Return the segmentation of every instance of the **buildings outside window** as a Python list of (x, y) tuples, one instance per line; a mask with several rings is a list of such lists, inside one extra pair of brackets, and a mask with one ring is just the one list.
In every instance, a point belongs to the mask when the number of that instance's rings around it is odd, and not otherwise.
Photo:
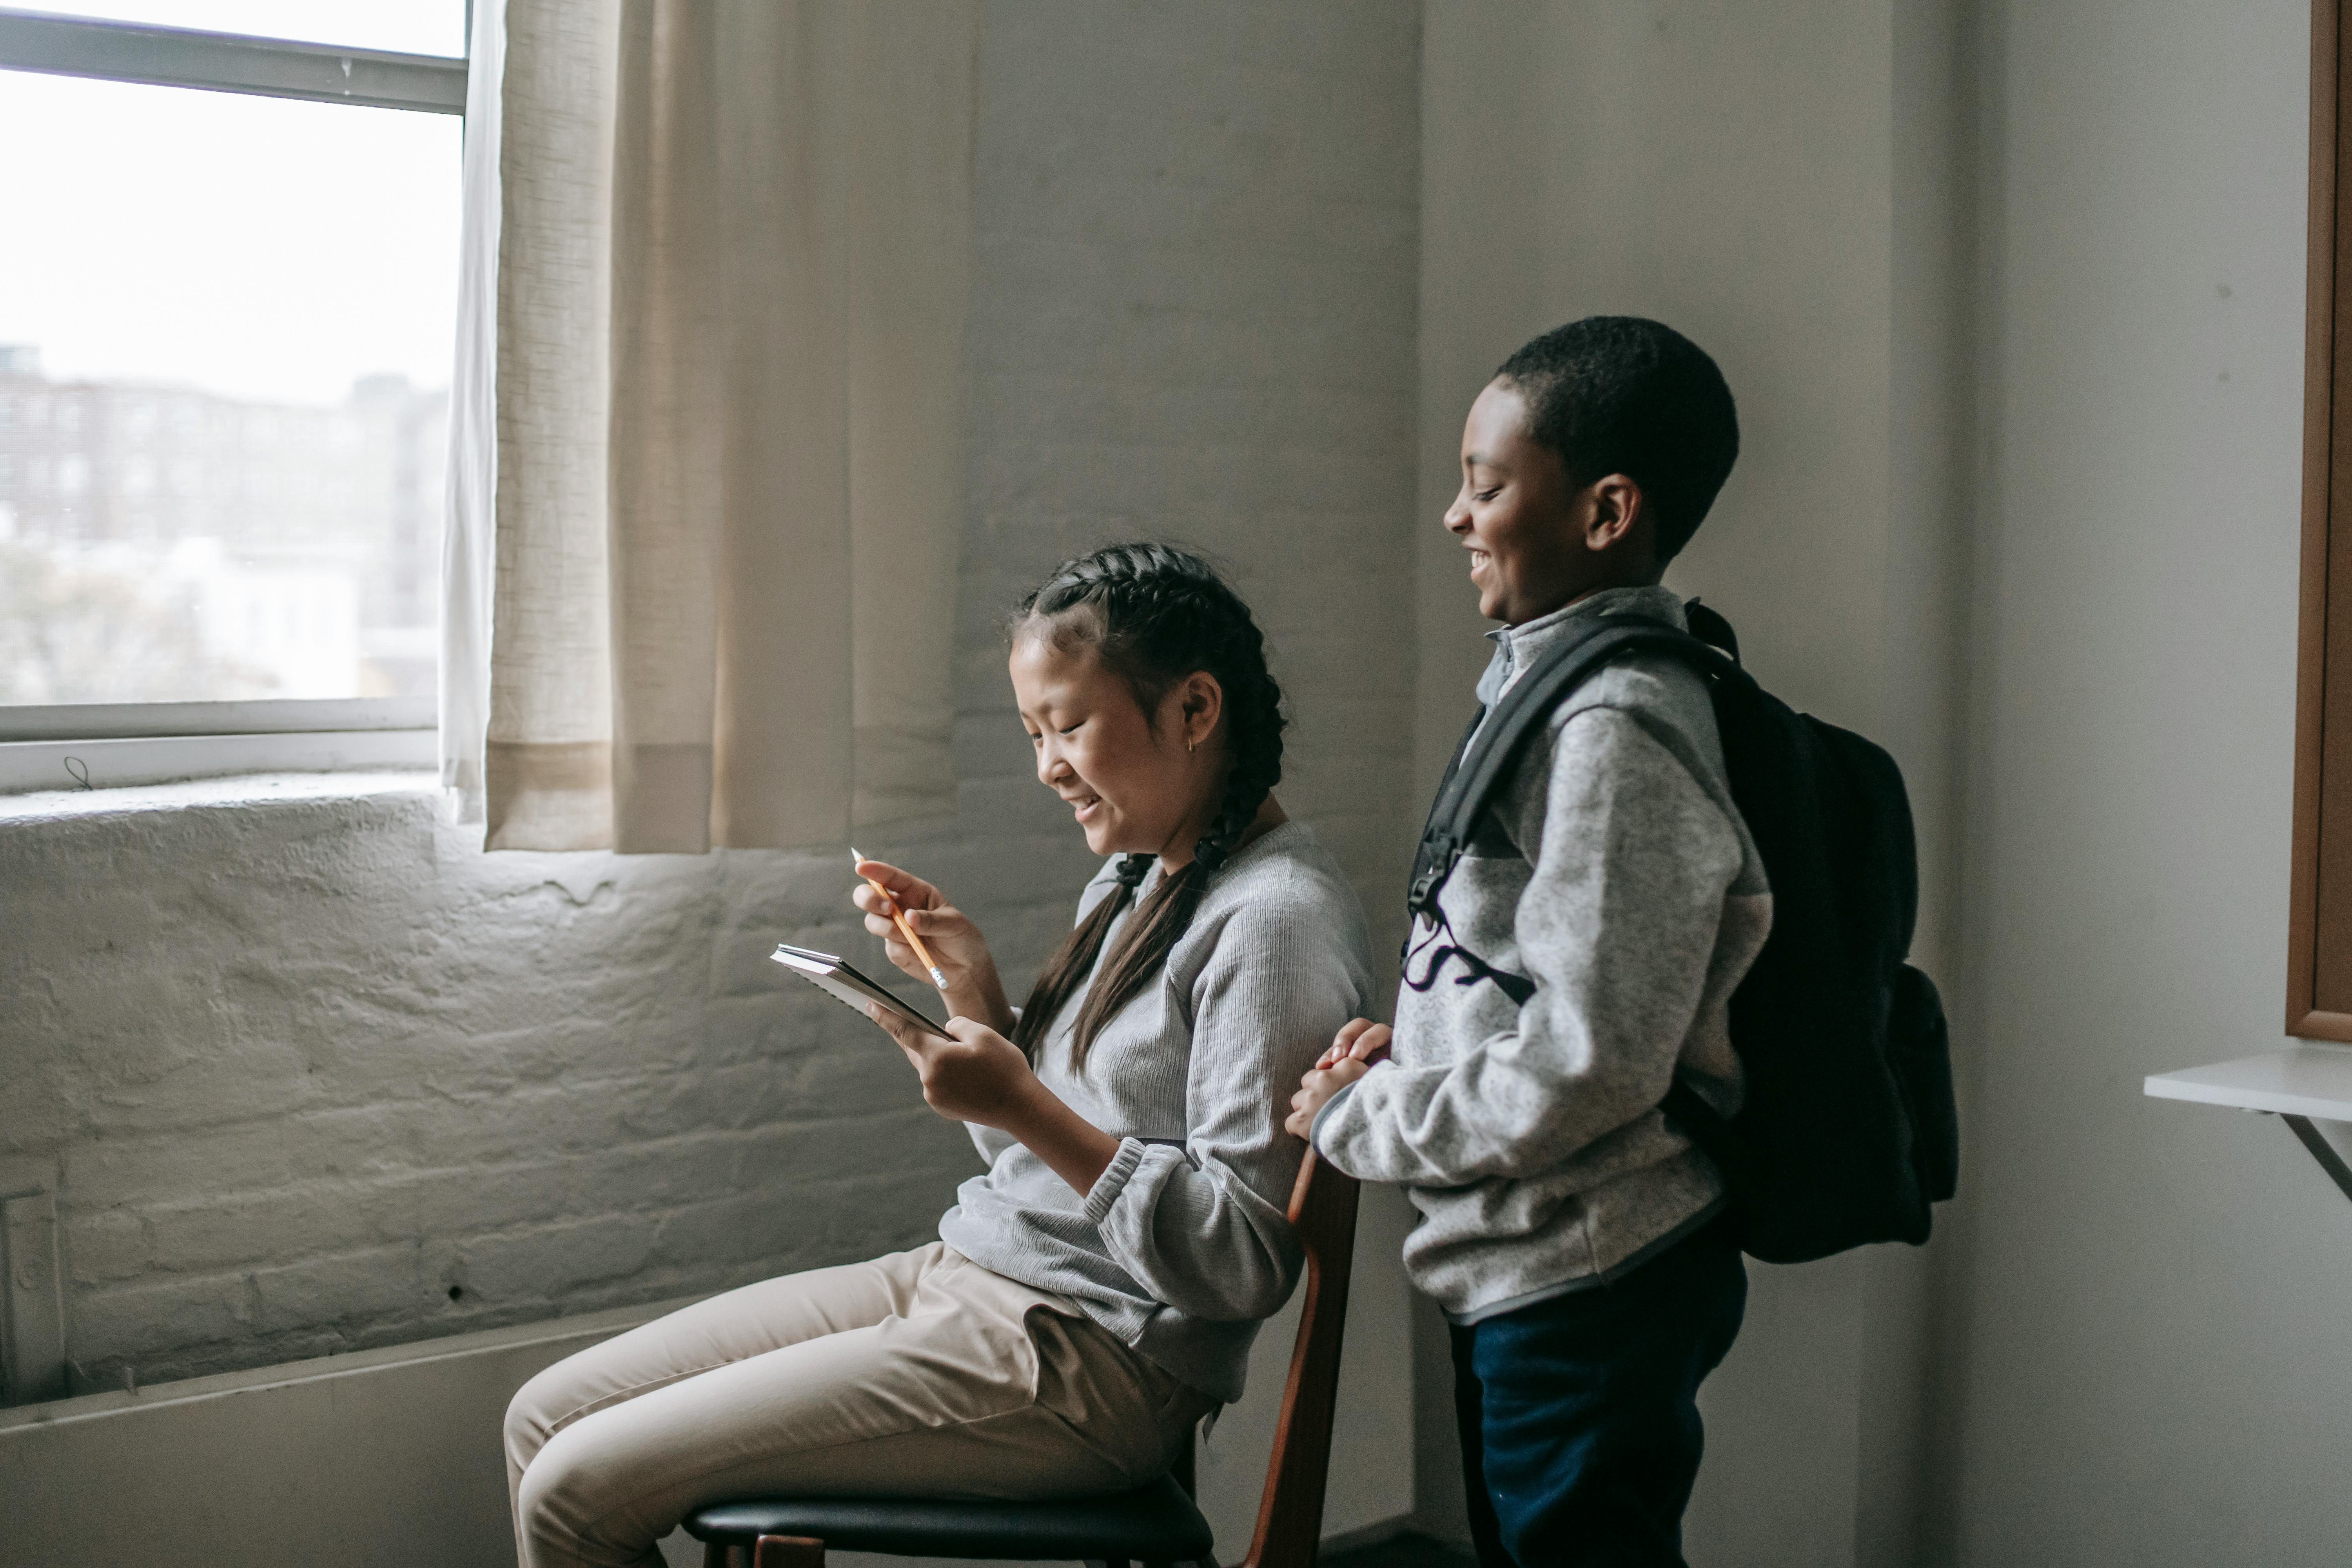
[[(41, 584), (53, 616), (163, 622), (133, 637), (93, 624), (44, 634), (67, 647), (186, 647), (194, 660), (179, 678), (137, 677), (138, 685), (104, 668), (50, 668), (24, 655), (0, 676), (0, 700), (19, 703), (430, 695), (434, 689), (446, 419), (446, 393), (393, 375), (363, 378), (338, 406), (274, 405), (130, 382), (77, 382), (70, 394), (87, 416), (80, 435), (54, 420), (40, 427), (0, 426), (0, 488), (13, 502), (13, 523), (0, 548), (11, 574)], [(0, 353), (0, 396), (17, 403), (59, 395), (21, 345)], [(171, 396), (178, 414), (167, 422), (155, 418), (159, 395)]]

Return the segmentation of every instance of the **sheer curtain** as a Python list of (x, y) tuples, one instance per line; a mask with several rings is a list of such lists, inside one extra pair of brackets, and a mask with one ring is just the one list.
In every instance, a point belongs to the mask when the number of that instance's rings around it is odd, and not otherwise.
[(453, 413), (442, 710), (443, 774), (461, 819), (484, 821), (488, 848), (664, 850), (838, 842), (856, 827), (953, 809), (951, 652), (961, 515), (962, 339), (969, 289), (976, 0), (511, 0), (477, 5), (465, 171), (466, 229)]

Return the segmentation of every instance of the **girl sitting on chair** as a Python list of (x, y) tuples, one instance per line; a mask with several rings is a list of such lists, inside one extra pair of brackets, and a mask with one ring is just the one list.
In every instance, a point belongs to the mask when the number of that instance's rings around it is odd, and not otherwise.
[[(1134, 543), (1067, 563), (1021, 605), (1012, 626), (1010, 677), (1043, 783), (1070, 805), (1093, 852), (1111, 857), (1080, 896), (1078, 921), (1016, 1012), (979, 930), (932, 885), (879, 861), (857, 868), (885, 886), (944, 973), (953, 1043), (894, 1026), (934, 1110), (966, 1122), (989, 1170), (963, 1184), (930, 1245), (866, 1262), (807, 1271), (735, 1289), (622, 1334), (541, 1373), (513, 1400), (505, 1425), (511, 1496), (524, 1567), (658, 1565), (657, 1542), (696, 1508), (733, 1497), (870, 1495), (1037, 1499), (1122, 1489), (1164, 1472), (1202, 1415), (1240, 1396), (1251, 1340), (1293, 1289), (1302, 1258), (1283, 1214), (1304, 1147), (1282, 1130), (1282, 1100), (1342, 1025), (1370, 1007), (1372, 970), (1361, 909), (1337, 863), (1276, 802), (1284, 722), (1251, 612), (1202, 560), (1167, 546)], [(853, 899), (899, 968), (928, 979), (875, 891), (861, 885)]]

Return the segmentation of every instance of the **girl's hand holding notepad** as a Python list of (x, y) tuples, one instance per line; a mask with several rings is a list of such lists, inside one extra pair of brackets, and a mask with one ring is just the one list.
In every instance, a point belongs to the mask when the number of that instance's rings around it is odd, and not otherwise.
[(943, 1040), (916, 1029), (883, 1009), (870, 1006), (867, 1015), (896, 1039), (918, 1072), (926, 1102), (940, 1114), (954, 1120), (1006, 1129), (1020, 1124), (1039, 1087), (1025, 1056), (1000, 1033), (963, 1017), (951, 1018), (947, 1026), (954, 1039)]
[(953, 1038), (944, 1040), (917, 1028), (887, 1009), (868, 1004), (867, 1015), (896, 1039), (918, 1072), (926, 1102), (941, 1116), (999, 1129), (1024, 1145), (1080, 1195), (1091, 1191), (1116, 1156), (1121, 1141), (1096, 1127), (1043, 1084), (1022, 1049), (996, 1030), (959, 1016), (945, 1026)]
[(948, 902), (939, 888), (887, 862), (861, 858), (855, 867), (863, 882), (852, 891), (853, 903), (863, 912), (866, 931), (884, 941), (887, 957), (906, 973), (929, 984), (938, 984), (930, 969), (898, 926), (901, 918), (923, 946), (946, 984), (938, 985), (950, 1015), (979, 1021), (1000, 1033), (1009, 1033), (1015, 1024), (988, 945), (973, 921)]

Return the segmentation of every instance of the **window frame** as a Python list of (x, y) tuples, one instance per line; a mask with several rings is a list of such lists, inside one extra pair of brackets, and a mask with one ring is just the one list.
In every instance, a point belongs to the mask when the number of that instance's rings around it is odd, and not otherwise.
[[(2352, 411), (2352, 344), (2342, 344), (2341, 333), (2352, 330), (2351, 220), (2342, 208), (2352, 191), (2338, 181), (2338, 167), (2352, 167), (2343, 142), (2351, 131), (2340, 95), (2346, 44), (2339, 0), (2313, 0), (2312, 19), (2305, 390), (2286, 1028), (2290, 1037), (2352, 1042), (2352, 1005), (2325, 1006), (2321, 996), (2331, 982), (2322, 950), (2352, 951), (2346, 917), (2352, 912), (2352, 419), (2337, 424), (2336, 406)], [(2330, 548), (2340, 527), (2343, 549)]]
[(464, 116), (467, 74), (466, 58), (353, 48), (341, 46), (0, 8), (0, 69)]
[[(138, 784), (219, 773), (431, 765), (436, 757), (437, 699), (420, 697), (0, 707), (0, 795), (33, 790)], [(466, 58), (416, 55), (0, 7), (0, 69), (430, 113), (465, 115), (469, 67)]]

